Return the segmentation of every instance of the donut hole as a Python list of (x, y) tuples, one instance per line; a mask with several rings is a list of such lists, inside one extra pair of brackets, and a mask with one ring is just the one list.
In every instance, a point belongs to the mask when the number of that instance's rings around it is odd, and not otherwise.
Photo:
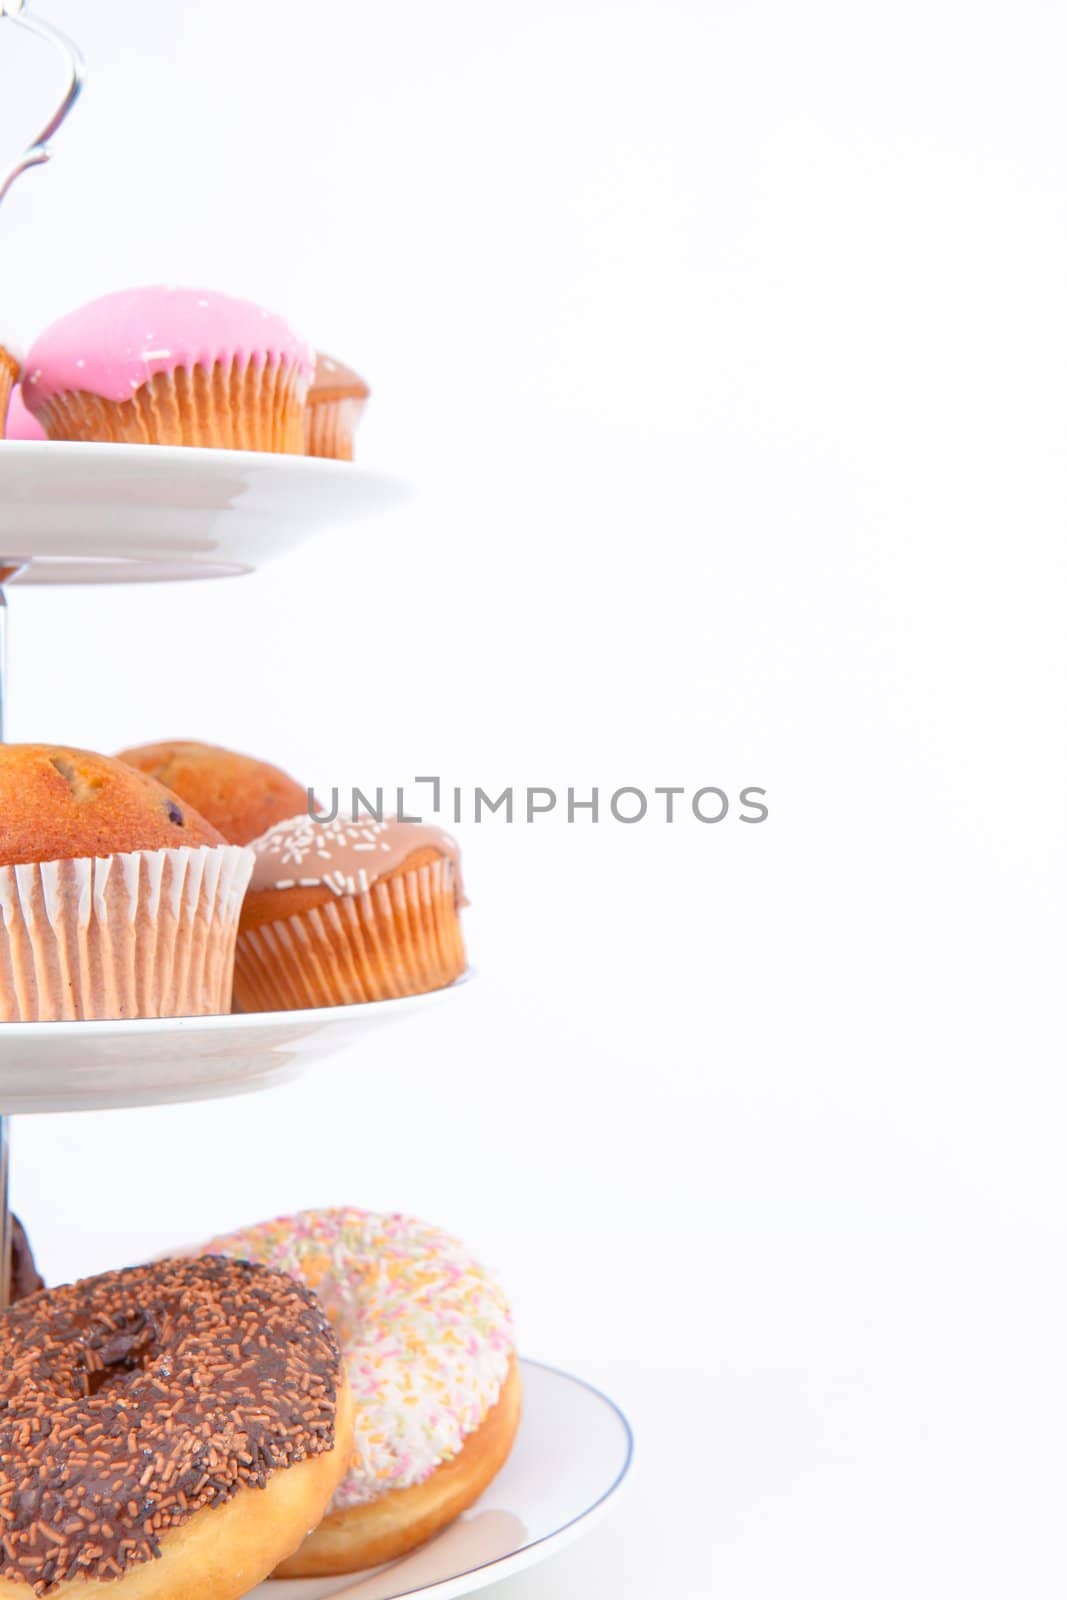
[(143, 1372), (155, 1354), (157, 1343), (157, 1330), (143, 1318), (138, 1318), (133, 1326), (121, 1329), (106, 1329), (86, 1337), (81, 1354), (81, 1375), (83, 1392), (88, 1398), (97, 1395), (103, 1390), (127, 1382), (131, 1374)]

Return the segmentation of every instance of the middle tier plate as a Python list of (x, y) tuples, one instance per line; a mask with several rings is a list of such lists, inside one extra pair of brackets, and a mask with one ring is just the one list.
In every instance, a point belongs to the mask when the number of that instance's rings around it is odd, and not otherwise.
[(472, 978), (470, 972), (446, 989), (410, 997), (356, 1005), (242, 1015), (106, 1021), (0, 1024), (0, 1114), (111, 1109), (223, 1097), (256, 1091), (293, 1077), (310, 1064), (361, 1042), (363, 1036), (386, 1024), (419, 1015), (434, 1006), (452, 1002)]

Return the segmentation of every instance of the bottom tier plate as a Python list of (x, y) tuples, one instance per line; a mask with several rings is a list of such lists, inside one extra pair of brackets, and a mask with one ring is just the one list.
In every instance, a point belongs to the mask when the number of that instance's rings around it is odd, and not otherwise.
[(267, 1582), (252, 1592), (251, 1600), (414, 1600), (425, 1595), (440, 1600), (467, 1594), (538, 1563), (587, 1530), (615, 1494), (630, 1468), (633, 1441), (628, 1421), (611, 1400), (577, 1378), (530, 1360), (520, 1361), (524, 1390), (523, 1416), (510, 1458), (485, 1494), (457, 1522), (419, 1550), (397, 1562), (356, 1576)]
[(470, 972), (447, 989), (406, 998), (346, 1006), (242, 1015), (109, 1021), (0, 1023), (0, 1115), (132, 1107), (229, 1096), (258, 1090), (294, 1076), (311, 1063), (362, 1042), (363, 1036), (383, 1025), (418, 1015), (434, 1006), (449, 1003), (471, 980)]

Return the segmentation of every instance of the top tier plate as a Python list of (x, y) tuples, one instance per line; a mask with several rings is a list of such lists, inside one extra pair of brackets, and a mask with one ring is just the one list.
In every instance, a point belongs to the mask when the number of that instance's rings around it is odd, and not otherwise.
[(404, 485), (348, 463), (301, 456), (164, 446), (4, 441), (0, 443), (0, 566), (21, 567), (12, 582), (42, 584), (141, 582), (226, 576), (248, 572), (333, 525), (345, 525), (377, 513), (405, 498)]

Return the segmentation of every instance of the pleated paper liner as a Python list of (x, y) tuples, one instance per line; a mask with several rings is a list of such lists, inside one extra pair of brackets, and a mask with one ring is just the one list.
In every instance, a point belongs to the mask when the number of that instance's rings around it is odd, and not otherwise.
[(82, 390), (56, 393), (38, 408), (37, 416), (51, 439), (212, 447), (300, 454), (304, 453), (304, 405), (307, 383), (300, 370), (288, 362), (269, 361), (199, 366), (155, 374), (126, 400), (114, 401)]
[(0, 345), (0, 438), (4, 437), (4, 426), (11, 394), (19, 373), (19, 363)]
[(239, 932), (236, 950), (234, 996), (243, 1011), (286, 1010), (374, 1001), (426, 992), (447, 986), (467, 969), (456, 896), (455, 877), (451, 861), (441, 859), (372, 883), (364, 894), (336, 896), (323, 906)]
[(305, 452), (316, 457), (353, 461), (355, 454), (355, 433), (365, 405), (365, 400), (354, 397), (344, 397), (339, 399), (309, 402), (305, 412)]
[(240, 911), (254, 861), (252, 851), (229, 845), (149, 851), (0, 868), (0, 1020), (56, 1021), (225, 1014), (230, 1011), (234, 948)]

